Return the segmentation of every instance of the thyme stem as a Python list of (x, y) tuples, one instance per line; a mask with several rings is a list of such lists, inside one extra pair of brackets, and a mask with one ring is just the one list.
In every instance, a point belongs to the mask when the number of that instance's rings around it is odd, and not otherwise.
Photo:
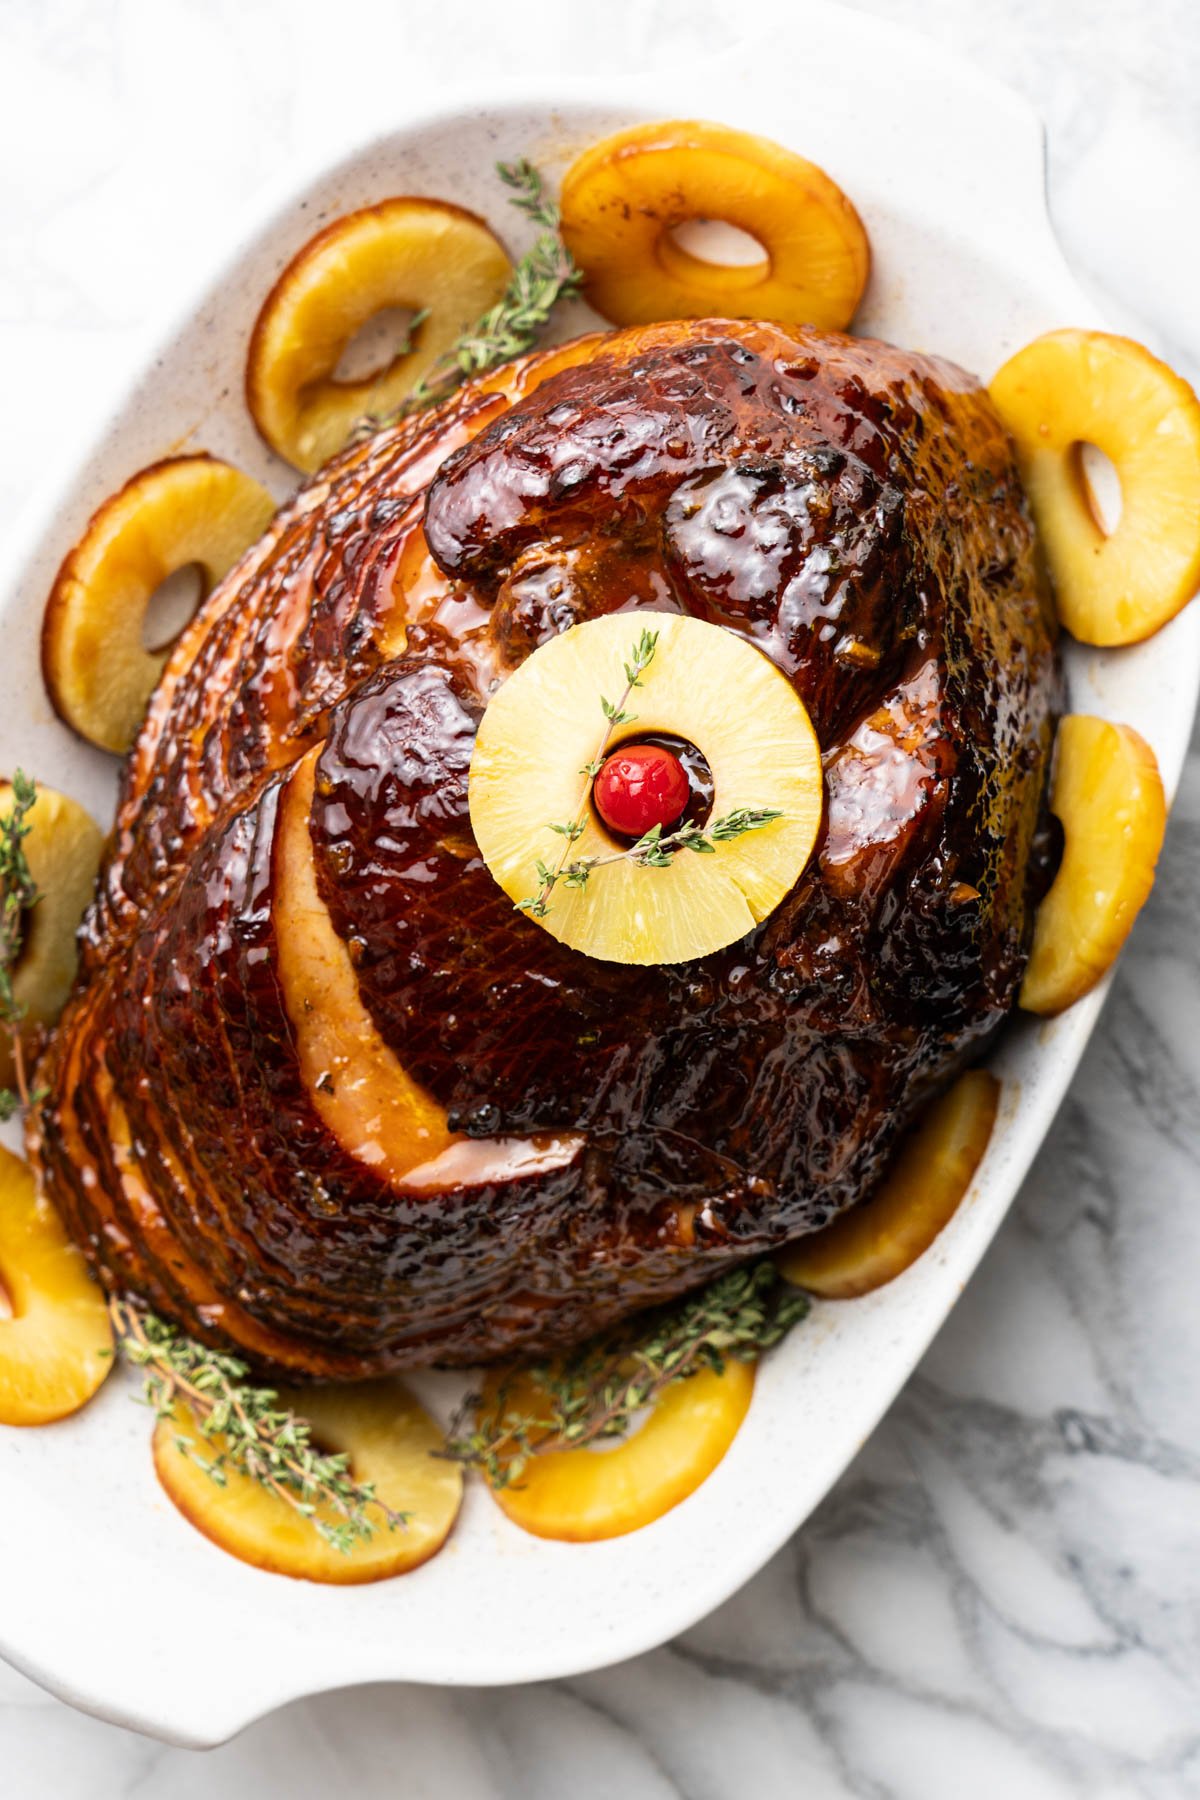
[[(190, 1339), (155, 1314), (128, 1299), (112, 1297), (108, 1305), (117, 1342), (126, 1359), (145, 1372), (143, 1398), (161, 1418), (175, 1418), (177, 1405), (187, 1405), (202, 1435), (215, 1443), (211, 1461), (198, 1455), (179, 1434), (176, 1445), (221, 1486), (227, 1469), (235, 1469), (264, 1487), (311, 1524), (331, 1546), (345, 1554), (377, 1530), (374, 1512), (389, 1530), (404, 1525), (408, 1515), (390, 1510), (379, 1500), (372, 1485), (352, 1479), (347, 1455), (321, 1453), (312, 1445), (310, 1425), (283, 1405), (276, 1390), (247, 1384), (248, 1367), (241, 1359), (214, 1351)], [(320, 1504), (339, 1515), (333, 1522), (316, 1516)]]

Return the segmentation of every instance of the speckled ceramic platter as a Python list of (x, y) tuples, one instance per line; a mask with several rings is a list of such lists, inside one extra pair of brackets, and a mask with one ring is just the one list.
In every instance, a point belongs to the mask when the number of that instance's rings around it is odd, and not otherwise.
[[(894, 1285), (860, 1301), (822, 1307), (763, 1366), (747, 1423), (718, 1471), (680, 1507), (644, 1531), (607, 1543), (574, 1547), (523, 1536), (474, 1485), (447, 1550), (410, 1576), (367, 1588), (320, 1588), (260, 1573), (222, 1554), (184, 1522), (158, 1489), (149, 1459), (149, 1421), (118, 1376), (78, 1418), (34, 1432), (0, 1428), (0, 1652), (75, 1705), (184, 1743), (212, 1744), (279, 1704), (317, 1690), (386, 1679), (478, 1685), (576, 1673), (648, 1649), (688, 1625), (741, 1585), (806, 1518), (888, 1407), (984, 1253), (1067, 1087), (1103, 1001), (1099, 992), (1052, 1024), (1016, 1021), (994, 1060), (1005, 1084), (998, 1128), (970, 1195), (932, 1251)], [(759, 46), (662, 77), (512, 96), (505, 106), (446, 100), (304, 181), (257, 221), (181, 313), (115, 414), (79, 436), (80, 462), (45, 499), (4, 588), (0, 768), (20, 763), (108, 818), (115, 793), (115, 765), (81, 745), (55, 720), (40, 684), (37, 645), (43, 602), (57, 564), (98, 502), (140, 466), (178, 447), (204, 447), (264, 477), (282, 496), (292, 477), (263, 451), (240, 400), (246, 342), (258, 305), (284, 262), (327, 218), (396, 191), (448, 197), (487, 215), (514, 251), (523, 246), (493, 172), (494, 159), (529, 154), (553, 179), (585, 144), (626, 122), (675, 116), (709, 117), (766, 133), (823, 164), (854, 199), (871, 233), (876, 265), (858, 327), (910, 346), (945, 353), (987, 376), (1016, 347), (1048, 327), (1096, 321), (1061, 259), (1044, 214), (1041, 128), (1020, 100), (930, 48), (860, 15), (798, 11), (792, 40), (765, 64)], [(1150, 643), (1119, 653), (1070, 652), (1072, 706), (1132, 722), (1153, 744), (1173, 790), (1190, 730), (1200, 667), (1200, 611), (1191, 610)], [(448, 1409), (459, 1384), (437, 1377), (420, 1384), (435, 1408)], [(581, 308), (564, 330), (592, 322)]]

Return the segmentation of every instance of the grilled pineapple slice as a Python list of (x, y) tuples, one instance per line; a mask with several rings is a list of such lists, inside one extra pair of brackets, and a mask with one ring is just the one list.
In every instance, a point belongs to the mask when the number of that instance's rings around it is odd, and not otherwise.
[(0, 1147), (0, 1288), (9, 1305), (0, 1313), (0, 1425), (41, 1425), (68, 1416), (82, 1407), (106, 1379), (113, 1362), (112, 1332), (104, 1296), (89, 1274), (83, 1256), (67, 1235), (49, 1202), (38, 1195), (33, 1173), (23, 1161)]
[(1020, 1006), (1038, 1014), (1056, 1014), (1082, 997), (1102, 979), (1120, 951), (1151, 889), (1166, 826), (1166, 802), (1154, 751), (1133, 729), (1084, 714), (1063, 718), (1058, 733), (1050, 806), (1063, 825), (1064, 845), (1061, 866), (1038, 911), (1031, 953), (1020, 994)]
[[(646, 1417), (622, 1442), (533, 1455), (512, 1484), (492, 1489), (494, 1499), (512, 1521), (535, 1536), (573, 1541), (592, 1541), (624, 1535), (652, 1522), (693, 1493), (720, 1463), (741, 1427), (754, 1392), (754, 1364), (729, 1360), (720, 1374), (710, 1368), (664, 1389)], [(508, 1380), (504, 1405), (523, 1415), (539, 1415), (538, 1395), (532, 1376), (520, 1375)], [(484, 1389), (483, 1410), (498, 1405), (504, 1378), (491, 1375)]]
[[(20, 1029), (26, 1044), (39, 1028), (54, 1023), (67, 999), (77, 966), (76, 934), (93, 892), (103, 844), (102, 831), (76, 802), (52, 789), (38, 785), (35, 802), (25, 818), (29, 829), (23, 843), (30, 874), (38, 891), (38, 900), (24, 920), (22, 949), (12, 975), (13, 998), (25, 1010)], [(13, 1055), (8, 1041), (0, 1041), (0, 1087), (13, 1085)], [(15, 802), (10, 784), (0, 783), (0, 817), (8, 817)]]
[[(1023, 478), (1046, 551), (1061, 620), (1076, 639), (1097, 646), (1125, 645), (1148, 637), (1176, 614), (1200, 586), (1200, 402), (1187, 383), (1141, 345), (1101, 331), (1061, 330), (1042, 336), (1012, 357), (990, 382), (990, 395), (1016, 442)], [(1096, 518), (1084, 477), (1080, 448), (1093, 443), (1110, 458), (1120, 479), (1122, 500), (1120, 520), (1109, 533)]]
[(877, 1190), (824, 1229), (803, 1238), (779, 1257), (779, 1269), (790, 1282), (824, 1298), (843, 1299), (860, 1296), (898, 1277), (924, 1253), (951, 1218), (968, 1189), (989, 1142), (997, 1110), (1000, 1083), (989, 1072), (978, 1070), (966, 1073), (926, 1112)]
[[(373, 1483), (377, 1497), (390, 1511), (408, 1515), (405, 1524), (390, 1528), (380, 1509), (367, 1509), (374, 1533), (345, 1552), (324, 1540), (315, 1526), (286, 1501), (235, 1469), (226, 1466), (219, 1486), (197, 1461), (211, 1464), (221, 1451), (221, 1438), (204, 1436), (186, 1407), (157, 1422), (153, 1442), (155, 1469), (166, 1492), (185, 1517), (219, 1547), (257, 1568), (315, 1582), (345, 1585), (382, 1580), (414, 1569), (437, 1553), (450, 1533), (461, 1505), (462, 1477), (460, 1467), (433, 1454), (445, 1444), (437, 1425), (399, 1382), (375, 1382), (280, 1392), (281, 1405), (305, 1417), (324, 1450), (348, 1453), (354, 1479)], [(336, 1527), (341, 1516), (328, 1503), (317, 1507), (316, 1520)]]
[[(671, 121), (623, 130), (588, 149), (568, 170), (562, 189), (562, 234), (585, 275), (587, 298), (611, 322), (625, 326), (683, 317), (754, 317), (839, 330), (849, 325), (870, 273), (870, 249), (864, 226), (848, 198), (820, 168), (765, 138), (702, 121)], [(678, 226), (696, 219), (726, 222), (755, 238), (764, 250), (762, 261), (743, 266), (716, 264), (690, 252), (672, 235)]]
[(211, 589), (265, 529), (276, 508), (270, 493), (250, 476), (204, 453), (162, 461), (140, 472), (100, 507), (60, 570), (46, 608), (42, 639), (43, 676), (56, 711), (79, 735), (103, 749), (123, 755), (132, 744), (167, 657), (167, 649), (149, 650), (143, 644), (143, 624), (150, 599), (166, 579), (192, 564), (200, 568), (206, 590)]
[[(302, 471), (313, 471), (342, 447), (355, 425), (368, 412), (383, 414), (396, 407), (457, 339), (501, 298), (512, 270), (506, 252), (482, 219), (447, 202), (396, 196), (336, 219), (299, 251), (283, 271), (261, 309), (251, 338), (246, 375), (246, 400), (257, 427), (272, 449)], [(398, 352), (384, 370), (359, 380), (339, 380), (334, 373), (347, 345), (371, 318), (391, 308), (407, 308), (423, 316), (410, 334), (411, 346)]]

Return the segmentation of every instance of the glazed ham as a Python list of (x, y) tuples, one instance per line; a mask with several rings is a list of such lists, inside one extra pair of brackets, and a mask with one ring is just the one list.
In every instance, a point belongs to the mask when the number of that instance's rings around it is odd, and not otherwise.
[[(1028, 947), (1057, 684), (1052, 630), (1010, 447), (983, 390), (956, 366), (870, 341), (707, 320), (597, 335), (521, 361), (346, 452), (299, 492), (205, 606), (174, 652), (129, 763), (99, 895), (87, 919), (80, 982), (37, 1077), (50, 1093), (31, 1130), (41, 1180), (107, 1283), (265, 1368), (330, 1378), (486, 1360), (560, 1346), (819, 1226), (870, 1191), (911, 1114), (979, 1048), (1011, 1006)], [(825, 822), (810, 864), (778, 910), (745, 940), (701, 961), (645, 969), (598, 961), (563, 947), (510, 903), (483, 865), (470, 831), (466, 785), (474, 735), (491, 693), (532, 650), (577, 622), (618, 609), (684, 610), (751, 639), (793, 680), (817, 728), (825, 763)]]

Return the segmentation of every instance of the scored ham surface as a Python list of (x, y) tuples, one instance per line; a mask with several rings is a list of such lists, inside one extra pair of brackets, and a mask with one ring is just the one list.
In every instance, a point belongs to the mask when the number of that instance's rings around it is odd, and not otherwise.
[[(285, 505), (264, 538), (216, 590), (175, 649), (126, 770), (114, 836), (85, 930), (80, 981), (37, 1075), (49, 1093), (30, 1130), (42, 1182), (107, 1283), (265, 1368), (333, 1378), (497, 1358), (559, 1346), (823, 1223), (870, 1190), (911, 1114), (994, 1030), (1014, 1001), (1043, 870), (1044, 788), (1059, 688), (1052, 627), (1011, 449), (983, 390), (961, 369), (873, 341), (703, 320), (594, 336), (520, 361), (342, 455)], [(575, 622), (621, 607), (687, 611), (750, 638), (790, 676), (809, 709), (825, 755), (826, 817), (811, 863), (781, 907), (747, 939), (701, 961), (651, 969), (603, 963), (564, 948), (509, 903), (476, 852), (465, 799), (473, 736), (490, 692), (532, 649)]]

